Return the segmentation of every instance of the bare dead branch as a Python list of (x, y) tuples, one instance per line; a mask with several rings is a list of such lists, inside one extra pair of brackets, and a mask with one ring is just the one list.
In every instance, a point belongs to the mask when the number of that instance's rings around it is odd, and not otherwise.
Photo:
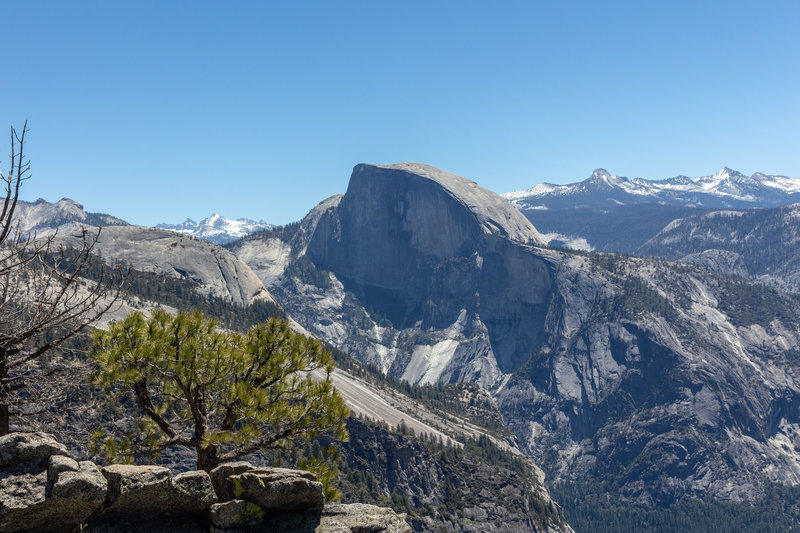
[[(15, 217), (22, 183), (30, 177), (30, 166), (23, 152), (28, 130), (27, 121), (20, 132), (11, 128), (11, 164), (8, 172), (0, 175), (4, 196), (0, 213), (0, 436), (10, 431), (10, 416), (33, 414), (47, 410), (53, 388), (33, 386), (37, 378), (55, 379), (50, 371), (30, 364), (84, 331), (115, 306), (125, 290), (121, 271), (101, 266), (93, 253), (101, 231), (82, 230), (77, 248), (69, 249), (55, 245), (56, 233), (40, 238), (33, 234), (24, 234)], [(87, 281), (86, 274), (99, 266), (99, 274), (91, 281)]]

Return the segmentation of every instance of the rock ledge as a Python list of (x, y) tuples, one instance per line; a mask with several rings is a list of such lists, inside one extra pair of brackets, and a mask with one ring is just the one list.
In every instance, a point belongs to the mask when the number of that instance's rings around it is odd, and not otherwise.
[(410, 533), (411, 529), (402, 517), (390, 509), (360, 504), (325, 504), (322, 486), (311, 472), (281, 468), (257, 467), (245, 462), (223, 464), (211, 472), (193, 471), (175, 475), (167, 468), (150, 465), (114, 465), (100, 467), (90, 461), (77, 461), (50, 434), (17, 432), (0, 437), (0, 532), (51, 532), (78, 531), (98, 533), (124, 533), (138, 531), (187, 533), (265, 531), (311, 533), (345, 533), (357, 531), (396, 533)]

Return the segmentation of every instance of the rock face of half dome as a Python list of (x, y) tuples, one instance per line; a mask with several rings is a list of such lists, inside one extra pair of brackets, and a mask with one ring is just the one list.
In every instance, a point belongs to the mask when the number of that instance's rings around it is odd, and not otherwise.
[(401, 321), (411, 313), (415, 314), (422, 298), (444, 264), (459, 258), (468, 257), (487, 246), (516, 243), (527, 244), (542, 244), (543, 240), (537, 231), (523, 215), (501, 197), (466, 179), (430, 166), (414, 163), (402, 163), (389, 166), (359, 165), (354, 168), (347, 191), (336, 209), (328, 211), (320, 220), (308, 248), (308, 254), (315, 263), (362, 288), (360, 292), (373, 293), (374, 304), (393, 322)]

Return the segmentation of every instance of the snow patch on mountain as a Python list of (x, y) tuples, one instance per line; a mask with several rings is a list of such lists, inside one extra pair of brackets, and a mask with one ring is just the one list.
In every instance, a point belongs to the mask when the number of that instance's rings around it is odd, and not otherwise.
[(560, 200), (559, 204), (569, 198), (573, 198), (577, 206), (600, 204), (613, 205), (647, 202), (663, 202), (679, 205), (703, 205), (716, 204), (721, 206), (733, 203), (767, 207), (798, 200), (791, 195), (800, 195), (800, 179), (777, 175), (770, 175), (759, 172), (749, 176), (726, 167), (711, 175), (693, 178), (685, 176), (679, 176), (665, 180), (630, 179), (614, 175), (603, 169), (598, 169), (586, 180), (565, 185), (543, 183), (526, 190), (508, 192), (501, 195), (521, 209), (540, 209), (547, 206), (548, 201)]
[(216, 213), (198, 222), (187, 218), (182, 224), (157, 224), (156, 228), (169, 230), (202, 239), (219, 244), (224, 244), (234, 241), (252, 233), (272, 229), (274, 225), (261, 221), (257, 222), (247, 218), (229, 219)]
[(548, 245), (558, 247), (562, 247), (582, 251), (593, 251), (594, 247), (583, 237), (565, 235), (557, 232), (551, 232), (549, 233), (542, 233), (542, 237), (546, 240)]

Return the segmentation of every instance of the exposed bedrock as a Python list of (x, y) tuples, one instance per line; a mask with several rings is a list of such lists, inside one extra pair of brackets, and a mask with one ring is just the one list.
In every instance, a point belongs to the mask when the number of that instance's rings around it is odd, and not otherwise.
[[(467, 323), (485, 325), (491, 344), (491, 351), (501, 371), (513, 370), (515, 354), (538, 342), (551, 289), (551, 267), (523, 245), (542, 242), (540, 235), (522, 215), (500, 197), (468, 180), (425, 165), (402, 164), (386, 167), (361, 164), (354, 169), (348, 190), (337, 207), (326, 211), (319, 220), (306, 252), (319, 268), (332, 271), (342, 283), (376, 314), (389, 320), (398, 330), (419, 323), (421, 327), (446, 328), (457, 322), (463, 310), (468, 310)], [(463, 335), (468, 338), (474, 326), (465, 328)]]
[(403, 164), (387, 167), (360, 165), (355, 168), (346, 194), (321, 202), (291, 234), (247, 240), (238, 249), (253, 260), (279, 302), (301, 325), (362, 361), (412, 383), (470, 381), (488, 388), (520, 445), (557, 478), (581, 481), (605, 480), (618, 496), (652, 506), (688, 496), (751, 501), (763, 493), (764, 481), (800, 484), (800, 303), (773, 290), (716, 274), (702, 267), (643, 258), (555, 250), (537, 246), (539, 233), (502, 199), (464, 179), (423, 165)]

